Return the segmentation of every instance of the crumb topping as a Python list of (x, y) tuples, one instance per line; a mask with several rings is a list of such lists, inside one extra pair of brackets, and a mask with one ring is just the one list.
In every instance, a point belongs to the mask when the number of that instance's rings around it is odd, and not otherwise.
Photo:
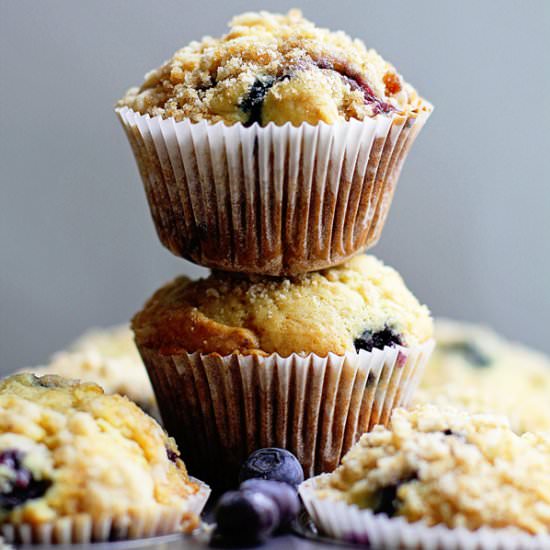
[(270, 121), (280, 126), (287, 122), (296, 125), (306, 122), (313, 124), (323, 121), (330, 124), (339, 120), (360, 119), (395, 112), (415, 111), (420, 108), (421, 100), (413, 87), (406, 83), (393, 66), (372, 49), (367, 49), (360, 40), (354, 40), (342, 32), (334, 32), (318, 27), (303, 17), (299, 10), (291, 10), (286, 16), (264, 12), (243, 14), (231, 20), (228, 33), (219, 38), (206, 37), (179, 50), (164, 64), (146, 75), (144, 83), (139, 87), (131, 88), (118, 104), (152, 116), (172, 117), (179, 121), (187, 118), (194, 122), (202, 121), (267, 125)]
[(550, 436), (546, 434), (515, 435), (504, 417), (482, 414), (471, 415), (457, 409), (440, 409), (432, 405), (424, 405), (409, 411), (398, 409), (394, 411), (388, 429), (378, 426), (370, 433), (365, 434), (343, 459), (342, 464), (325, 482), (319, 493), (320, 497), (337, 499), (392, 516), (402, 516), (412, 522), (422, 520), (431, 525), (443, 524), (449, 527), (464, 527), (474, 530), (484, 526), (495, 528), (511, 527), (534, 534), (550, 534)]

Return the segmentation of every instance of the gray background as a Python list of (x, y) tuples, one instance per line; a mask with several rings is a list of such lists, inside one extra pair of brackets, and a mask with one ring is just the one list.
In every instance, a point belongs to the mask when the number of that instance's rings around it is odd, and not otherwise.
[(437, 107), (406, 164), (384, 234), (374, 253), (399, 269), (414, 292), (436, 313), (490, 323), (509, 336), (550, 352), (550, 143), (548, 135), (550, 126), (550, 1), (348, 1), (137, 1), (0, 1), (0, 368), (4, 371), (42, 362), (88, 327), (126, 321), (154, 289), (179, 272), (197, 273), (201, 270), (163, 250), (156, 238), (132, 156), (111, 107), (128, 86), (140, 83), (144, 74), (193, 38), (223, 33), (225, 23), (233, 14), (250, 9), (270, 8), (281, 11), (298, 4), (317, 24), (345, 30), (377, 49)]

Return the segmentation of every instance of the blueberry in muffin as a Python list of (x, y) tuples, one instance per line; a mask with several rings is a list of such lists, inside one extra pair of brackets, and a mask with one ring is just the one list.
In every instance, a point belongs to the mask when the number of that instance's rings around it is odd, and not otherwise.
[(21, 505), (27, 501), (42, 497), (51, 485), (51, 480), (46, 478), (41, 479), (36, 477), (28, 465), (26, 465), (27, 453), (17, 449), (8, 449), (0, 451), (0, 474), (1, 478), (0, 487), (0, 509), (9, 511)]

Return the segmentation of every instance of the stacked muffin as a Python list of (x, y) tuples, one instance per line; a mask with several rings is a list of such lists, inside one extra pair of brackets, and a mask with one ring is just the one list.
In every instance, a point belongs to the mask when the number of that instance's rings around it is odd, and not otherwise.
[(373, 257), (360, 254), (379, 239), (406, 154), (432, 109), (387, 61), (358, 41), (314, 26), (294, 10), (285, 15), (247, 13), (232, 20), (228, 34), (218, 39), (207, 38), (183, 48), (120, 101), (117, 111), (134, 152), (159, 238), (173, 253), (215, 270), (208, 278), (193, 282), (182, 276), (159, 289), (132, 321), (136, 342), (154, 387), (164, 424), (179, 443), (191, 472), (217, 485), (229, 484), (243, 459), (257, 447), (282, 446), (297, 454), (307, 475), (332, 470), (360, 435), (378, 423), (387, 424), (393, 408), (408, 403), (432, 347), (432, 323), (429, 313), (406, 288), (399, 274)]

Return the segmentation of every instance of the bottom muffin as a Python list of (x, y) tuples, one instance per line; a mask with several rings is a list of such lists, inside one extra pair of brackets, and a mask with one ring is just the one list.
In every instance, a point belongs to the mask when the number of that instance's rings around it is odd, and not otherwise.
[(155, 421), (124, 397), (107, 395), (95, 384), (77, 382), (52, 375), (39, 377), (29, 374), (19, 374), (0, 381), (0, 533), (10, 542), (69, 543), (142, 537), (195, 528), (199, 522), (198, 514), (207, 496), (207, 489), (190, 479), (175, 443)]
[(334, 470), (342, 456), (360, 435), (377, 424), (386, 424), (394, 407), (408, 405), (432, 348), (432, 321), (428, 310), (409, 291), (398, 273), (372, 256), (360, 255), (337, 267), (292, 278), (276, 278), (238, 275), (216, 272), (204, 279), (193, 281), (181, 276), (158, 290), (131, 322), (137, 345), (149, 373), (167, 429), (181, 445), (191, 472), (218, 486), (235, 484), (241, 462), (254, 450), (265, 447), (282, 447), (296, 454), (307, 475)]
[(472, 324), (437, 318), (435, 325), (436, 347), (427, 366), (415, 398), (416, 403), (430, 402), (442, 406), (454, 406), (474, 413), (487, 412), (508, 416), (513, 430), (520, 434), (526, 431), (550, 431), (550, 359), (542, 354), (508, 340), (488, 328)]
[(489, 528), (497, 532), (503, 528), (510, 534), (550, 535), (550, 435), (535, 434), (515, 435), (504, 417), (480, 414), (474, 415), (455, 409), (442, 409), (427, 404), (409, 411), (402, 409), (394, 410), (388, 429), (380, 426), (362, 437), (343, 459), (340, 467), (317, 482), (313, 498), (309, 492), (305, 499), (331, 503), (344, 503), (352, 516), (361, 510), (370, 512), (365, 517), (365, 529), (377, 518), (402, 518), (410, 525), (416, 522), (425, 527), (442, 526), (453, 529), (462, 528), (471, 531)]

